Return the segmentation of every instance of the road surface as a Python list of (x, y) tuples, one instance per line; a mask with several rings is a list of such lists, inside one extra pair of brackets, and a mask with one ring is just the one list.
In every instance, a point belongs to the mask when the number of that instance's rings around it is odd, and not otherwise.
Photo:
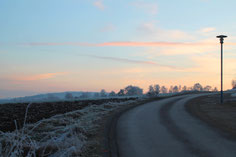
[(203, 122), (192, 116), (185, 110), (184, 105), (187, 101), (201, 95), (192, 95), (188, 96), (179, 96), (149, 103), (132, 109), (126, 112), (118, 119), (116, 129), (117, 133), (116, 137), (117, 143), (117, 149), (118, 153), (114, 156), (125, 157), (236, 157), (236, 141), (227, 139), (218, 132)]

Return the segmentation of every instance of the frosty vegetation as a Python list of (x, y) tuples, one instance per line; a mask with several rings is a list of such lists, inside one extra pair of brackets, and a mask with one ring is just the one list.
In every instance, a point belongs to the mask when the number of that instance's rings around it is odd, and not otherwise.
[[(130, 100), (123, 102), (112, 102), (101, 104), (102, 105), (91, 104), (86, 107), (82, 109), (54, 116), (50, 118), (41, 120), (34, 124), (28, 124), (24, 123), (23, 129), (18, 129), (18, 126), (16, 124), (16, 130), (12, 132), (0, 132), (0, 156), (3, 157), (42, 157), (46, 156), (51, 157), (61, 157), (82, 156), (87, 150), (90, 146), (95, 144), (98, 142), (92, 138), (96, 133), (99, 126), (98, 122), (103, 116), (116, 109), (123, 106), (126, 106), (139, 100)], [(25, 122), (27, 118), (28, 108), (30, 107), (30, 103), (27, 107), (25, 115)]]

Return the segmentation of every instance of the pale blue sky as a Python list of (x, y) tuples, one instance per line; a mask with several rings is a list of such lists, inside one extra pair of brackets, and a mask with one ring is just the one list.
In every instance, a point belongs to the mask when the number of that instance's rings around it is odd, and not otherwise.
[[(218, 68), (219, 51), (218, 40), (215, 36), (221, 34), (225, 34), (229, 36), (225, 41), (231, 44), (226, 45), (225, 52), (226, 61), (225, 80), (226, 88), (230, 88), (230, 81), (236, 77), (235, 66), (236, 57), (235, 52), (236, 33), (235, 29), (236, 23), (236, 1), (232, 0), (221, 1), (217, 0), (174, 0), (170, 1), (162, 0), (147, 0), (143, 1), (135, 0), (130, 1), (126, 0), (25, 0), (18, 1), (13, 0), (0, 0), (0, 67), (0, 97), (21, 96), (30, 93), (52, 92), (73, 90), (92, 91), (98, 91), (103, 88), (109, 91), (113, 90), (117, 91), (128, 84), (137, 85), (145, 89), (151, 84), (159, 84), (168, 86), (176, 84), (191, 85), (195, 82), (219, 87)], [(144, 44), (150, 42), (168, 42), (169, 45), (148, 46)], [(132, 46), (127, 46), (127, 42), (139, 42)], [(187, 42), (197, 44), (192, 46), (182, 45)], [(113, 42), (122, 42), (121, 46), (116, 46)], [(175, 47), (174, 42), (178, 42), (180, 44)]]

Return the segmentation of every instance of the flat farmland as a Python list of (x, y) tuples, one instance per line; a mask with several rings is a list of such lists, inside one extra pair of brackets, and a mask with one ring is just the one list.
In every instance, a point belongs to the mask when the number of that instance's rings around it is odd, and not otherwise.
[(0, 131), (6, 132), (9, 131), (14, 131), (16, 128), (15, 122), (16, 120), (18, 129), (22, 128), (24, 122), (27, 106), (29, 105), (26, 122), (27, 124), (32, 123), (34, 123), (43, 119), (45, 119), (49, 118), (58, 114), (62, 114), (73, 111), (78, 110), (80, 110), (91, 105), (99, 105), (110, 102), (118, 103), (136, 99), (138, 98), (110, 98), (108, 99), (87, 100), (67, 101), (52, 102), (34, 103), (30, 104), (30, 106), (29, 103), (21, 103), (1, 104), (0, 107)]

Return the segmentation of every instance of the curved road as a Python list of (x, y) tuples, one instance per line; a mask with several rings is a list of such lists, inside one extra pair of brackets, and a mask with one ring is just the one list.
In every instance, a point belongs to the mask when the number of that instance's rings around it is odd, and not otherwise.
[(132, 109), (122, 114), (117, 123), (116, 129), (117, 133), (118, 157), (236, 157), (236, 141), (226, 139), (218, 132), (201, 121), (192, 116), (185, 110), (184, 105), (187, 101), (200, 95), (190, 95), (186, 96), (179, 96), (149, 103)]

